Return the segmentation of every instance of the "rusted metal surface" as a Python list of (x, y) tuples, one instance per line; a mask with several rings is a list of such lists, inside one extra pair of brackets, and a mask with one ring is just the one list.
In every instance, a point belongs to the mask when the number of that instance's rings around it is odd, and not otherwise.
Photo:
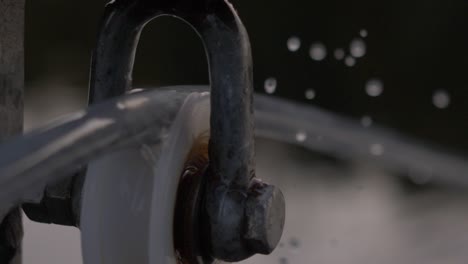
[[(202, 1), (195, 3), (187, 0), (169, 1), (135, 0), (117, 0), (109, 3), (106, 8), (92, 62), (89, 103), (93, 104), (123, 94), (132, 88), (132, 74), (135, 54), (140, 34), (143, 28), (150, 20), (164, 15), (175, 16), (192, 26), (204, 43), (210, 67), (211, 97), (211, 132), (209, 146), (210, 162), (202, 190), (204, 202), (201, 210), (206, 212), (199, 220), (207, 223), (205, 231), (207, 239), (205, 248), (209, 248), (209, 255), (217, 259), (228, 261), (240, 261), (256, 253), (270, 252), (271, 241), (259, 239), (253, 247), (250, 238), (246, 240), (246, 233), (260, 234), (257, 228), (265, 223), (259, 218), (250, 218), (246, 213), (246, 204), (263, 203), (267, 200), (255, 196), (249, 197), (253, 192), (249, 189), (254, 175), (254, 133), (252, 63), (249, 39), (245, 29), (232, 5), (226, 1)], [(46, 187), (45, 197), (39, 205), (26, 205), (25, 209), (32, 219), (44, 222), (78, 225), (78, 219), (73, 219), (73, 204), (79, 204), (72, 201), (71, 190), (77, 190), (75, 195), (79, 196), (79, 186), (73, 186), (73, 182), (82, 182), (84, 176), (79, 176), (58, 186)], [(267, 232), (271, 230), (282, 230), (284, 219), (284, 212), (274, 211), (283, 215), (267, 215), (278, 219), (268, 222), (277, 226), (260, 230)], [(257, 230), (246, 230), (245, 222), (261, 221), (250, 226)], [(37, 197), (22, 197), (31, 199), (37, 201)], [(270, 203), (259, 206), (277, 206)], [(261, 247), (259, 243), (267, 243)], [(284, 208), (284, 200), (281, 204)]]
[[(165, 15), (177, 17), (190, 25), (199, 35), (204, 43), (210, 67), (211, 97), (211, 132), (209, 153), (211, 158), (203, 190), (205, 197), (203, 206), (207, 213), (204, 217), (207, 223), (206, 240), (211, 256), (226, 261), (240, 261), (258, 252), (245, 241), (245, 223), (248, 216), (244, 213), (251, 181), (254, 177), (254, 133), (252, 63), (249, 39), (245, 29), (232, 5), (226, 1), (202, 1), (195, 3), (187, 0), (169, 1), (135, 0), (117, 0), (109, 3), (106, 8), (92, 62), (89, 103), (93, 104), (122, 94), (132, 88), (132, 74), (135, 55), (141, 31), (146, 24), (153, 19)], [(39, 206), (25, 206), (32, 219), (48, 222), (77, 225), (79, 219), (69, 219), (73, 215), (71, 190), (78, 190), (76, 195), (80, 197), (79, 186), (70, 186), (74, 182), (83, 182), (83, 175), (58, 187), (46, 188), (45, 197)], [(265, 201), (254, 197), (249, 199), (250, 203), (261, 203)], [(284, 221), (284, 215), (270, 216), (279, 218), (276, 223)], [(64, 217), (54, 216), (61, 211), (65, 213)], [(257, 227), (263, 223), (257, 223), (252, 227)], [(282, 225), (276, 228), (282, 229)]]
[(186, 22), (194, 28), (200, 36), (205, 46), (210, 67), (211, 99), (212, 112), (211, 119), (211, 126), (217, 128), (212, 131), (210, 146), (213, 158), (213, 171), (223, 172), (221, 178), (223, 183), (231, 188), (247, 188), (254, 171), (254, 150), (253, 137), (254, 129), (252, 97), (253, 92), (252, 75), (252, 66), (249, 39), (244, 27), (232, 6), (227, 1), (202, 1), (195, 3), (187, 0), (169, 1), (135, 0), (136, 1), (116, 0), (107, 5), (100, 32), (96, 49), (93, 56), (90, 97), (90, 102), (96, 102), (119, 95), (132, 88), (132, 74), (135, 54), (140, 34), (144, 26), (150, 21), (160, 16), (174, 16)]
[(277, 187), (269, 185), (259, 180), (254, 180), (249, 190), (249, 195), (246, 202), (245, 212), (247, 225), (244, 234), (244, 239), (250, 248), (256, 252), (263, 254), (271, 254), (278, 244), (281, 238), (285, 221), (285, 202), (283, 194)]
[[(23, 44), (24, 34), (24, 0), (2, 0), (0, 3), (0, 142), (7, 140), (12, 136), (22, 132), (23, 120), (23, 99), (24, 77), (24, 48)], [(14, 208), (10, 212), (0, 211), (0, 219), (3, 219), (0, 225), (0, 263), (21, 263), (21, 244), (23, 233), (22, 227), (21, 212), (20, 208)]]
[(177, 195), (174, 218), (174, 245), (176, 252), (177, 259), (179, 264), (210, 263), (213, 261), (210, 255), (209, 248), (207, 248), (204, 240), (206, 231), (204, 227), (207, 224), (203, 222), (203, 192), (206, 179), (205, 175), (209, 164), (208, 149), (208, 138), (201, 137), (196, 140), (187, 158), (177, 191)]
[[(189, 24), (199, 35), (205, 47), (209, 65), (211, 92), (210, 164), (204, 191), (207, 228), (206, 239), (211, 254), (214, 258), (226, 261), (239, 261), (247, 258), (258, 252), (247, 243), (244, 238), (246, 217), (245, 208), (251, 181), (255, 177), (254, 148), (253, 80), (251, 52), (249, 38), (245, 29), (235, 10), (229, 2), (223, 0), (194, 2), (186, 0), (170, 1), (136, 0), (116, 0), (108, 4), (102, 22), (96, 49), (93, 56), (90, 97), (90, 103), (97, 102), (122, 94), (132, 88), (132, 73), (136, 50), (142, 29), (150, 21), (161, 16), (171, 16), (176, 17)], [(276, 216), (279, 220), (271, 223), (284, 222), (284, 214)], [(249, 202), (261, 203), (265, 200), (253, 198)], [(282, 225), (271, 229), (282, 229)]]

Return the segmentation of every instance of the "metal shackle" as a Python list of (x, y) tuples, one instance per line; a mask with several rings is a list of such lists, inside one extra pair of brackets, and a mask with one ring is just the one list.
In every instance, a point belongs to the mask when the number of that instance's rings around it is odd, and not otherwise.
[(208, 59), (211, 89), (211, 126), (209, 148), (209, 166), (204, 188), (204, 220), (207, 224), (206, 242), (210, 255), (214, 258), (226, 261), (240, 261), (257, 253), (268, 254), (275, 248), (281, 236), (284, 223), (285, 207), (283, 195), (279, 189), (254, 179), (255, 173), (254, 150), (253, 82), (251, 51), (248, 35), (242, 23), (231, 4), (223, 0), (115, 0), (107, 5), (105, 11), (92, 61), (89, 102), (94, 103), (123, 94), (132, 88), (132, 74), (135, 55), (141, 31), (148, 22), (160, 16), (173, 16), (186, 22), (197, 32), (203, 42)]

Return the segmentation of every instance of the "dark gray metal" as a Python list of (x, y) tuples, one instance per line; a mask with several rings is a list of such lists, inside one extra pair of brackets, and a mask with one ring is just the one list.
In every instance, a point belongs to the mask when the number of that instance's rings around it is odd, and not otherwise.
[(258, 180), (254, 180), (247, 199), (245, 213), (247, 221), (246, 231), (244, 234), (244, 238), (248, 246), (254, 251), (263, 254), (269, 254), (273, 251), (280, 241), (285, 221), (285, 202), (282, 192), (274, 186), (272, 186)]
[[(24, 77), (24, 47), (23, 43), (24, 35), (24, 0), (2, 0), (0, 3), (0, 142), (3, 142), (14, 135), (22, 133), (23, 117), (23, 99)], [(0, 227), (0, 263), (21, 263), (21, 243), (23, 235), (21, 212), (20, 208), (15, 208), (8, 211), (0, 211), (0, 220), (2, 220)]]
[[(249, 38), (242, 23), (230, 3), (222, 0), (193, 2), (189, 0), (164, 1), (148, 0), (118, 0), (110, 2), (106, 7), (92, 63), (89, 102), (95, 103), (124, 93), (132, 88), (132, 72), (136, 49), (141, 31), (150, 20), (163, 15), (174, 16), (186, 22), (195, 29), (204, 43), (210, 67), (211, 95), (211, 104), (210, 171), (205, 190), (206, 209), (208, 240), (203, 241), (209, 245), (212, 257), (227, 261), (239, 261), (259, 252), (255, 251), (256, 247), (250, 247), (244, 238), (246, 218), (245, 207), (248, 196), (250, 183), (254, 176), (254, 134), (252, 65)], [(47, 187), (44, 198), (39, 205), (26, 205), (24, 208), (32, 220), (78, 226), (80, 201), (71, 196), (71, 190), (75, 190), (75, 195), (80, 197), (80, 182), (83, 182), (83, 176), (79, 176), (59, 186)], [(264, 203), (266, 200), (251, 196), (249, 203)], [(277, 218), (274, 223), (284, 222), (284, 211), (282, 215), (269, 215)], [(264, 247), (271, 247), (271, 241), (266, 241)], [(250, 223), (256, 219), (249, 219)], [(78, 183), (73, 186), (72, 182)]]
[[(80, 180), (86, 171), (84, 170), (80, 170), (72, 176), (74, 177), (68, 177), (47, 186), (44, 191), (42, 200), (38, 203), (26, 203), (22, 205), (23, 210), (29, 219), (40, 223), (64, 225), (69, 226), (79, 226), (80, 205), (74, 204), (78, 202), (74, 197), (81, 197), (81, 184), (76, 181)], [(73, 188), (80, 187), (79, 194)]]
[(205, 46), (209, 64), (211, 91), (211, 124), (212, 128), (210, 147), (213, 171), (219, 174), (222, 184), (230, 187), (246, 190), (251, 179), (254, 175), (254, 137), (252, 65), (249, 39), (244, 27), (232, 6), (227, 1), (219, 0), (214, 1), (168, 0), (117, 0), (107, 4), (99, 35), (97, 46), (93, 56), (91, 75), (90, 103), (101, 101), (114, 96), (120, 95), (132, 88), (132, 73), (136, 49), (142, 29), (150, 21), (160, 16), (174, 16), (186, 22), (194, 28), (200, 36)]
[[(252, 64), (249, 38), (243, 25), (231, 4), (223, 0), (200, 0), (195, 2), (191, 0), (117, 0), (107, 4), (99, 35), (97, 46), (93, 56), (90, 97), (90, 103), (97, 102), (123, 93), (132, 88), (132, 73), (136, 49), (141, 31), (148, 22), (160, 16), (174, 16), (188, 23), (199, 35), (204, 44), (209, 63), (211, 90), (211, 108), (210, 165), (205, 192), (206, 219), (208, 235), (204, 242), (209, 244), (210, 254), (217, 259), (228, 261), (239, 261), (247, 258), (256, 253), (255, 249), (248, 246), (244, 238), (246, 218), (245, 211), (245, 203), (249, 193), (249, 185), (254, 176), (254, 136)], [(274, 223), (284, 221), (284, 215), (269, 215), (278, 218)], [(263, 203), (263, 199), (252, 198), (249, 203)]]

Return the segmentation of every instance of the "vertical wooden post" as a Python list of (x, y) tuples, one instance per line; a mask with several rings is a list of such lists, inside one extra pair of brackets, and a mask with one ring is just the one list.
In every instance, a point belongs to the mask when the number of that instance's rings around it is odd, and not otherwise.
[[(23, 102), (24, 80), (24, 12), (25, 0), (0, 0), (0, 143), (12, 136), (22, 132), (23, 122)], [(0, 264), (19, 264), (21, 261), (21, 243), (23, 234), (21, 218), (21, 210), (17, 208), (9, 212), (0, 212)]]

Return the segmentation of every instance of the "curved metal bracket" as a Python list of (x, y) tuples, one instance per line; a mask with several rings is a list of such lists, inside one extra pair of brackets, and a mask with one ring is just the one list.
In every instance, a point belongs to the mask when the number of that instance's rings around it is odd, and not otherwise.
[[(203, 242), (204, 246), (212, 257), (226, 261), (240, 261), (256, 253), (268, 254), (273, 250), (280, 239), (284, 223), (284, 199), (278, 188), (254, 180), (254, 138), (252, 63), (249, 40), (245, 29), (234, 9), (227, 1), (219, 0), (194, 2), (187, 0), (117, 0), (109, 3), (106, 8), (92, 62), (89, 103), (96, 103), (122, 94), (132, 88), (132, 73), (136, 50), (141, 31), (148, 22), (160, 16), (173, 16), (187, 23), (197, 32), (204, 44), (209, 64), (211, 87), (211, 128), (209, 150), (210, 161), (201, 195), (204, 203), (198, 213), (206, 225), (204, 229), (207, 235)], [(36, 220), (78, 225), (79, 217), (73, 209), (80, 208), (79, 199), (69, 196), (70, 192), (56, 194), (54, 187), (50, 193), (46, 192), (46, 198), (40, 206), (24, 206), (25, 210), (33, 215)], [(71, 189), (79, 192), (84, 176), (77, 176), (72, 183), (68, 182), (66, 186), (73, 185)], [(68, 211), (72, 212), (69, 216), (61, 215)]]
[(208, 1), (204, 4), (194, 3), (188, 0), (172, 1), (136, 0), (138, 1), (118, 0), (107, 5), (92, 63), (89, 101), (92, 103), (104, 100), (124, 93), (132, 88), (132, 74), (136, 49), (142, 29), (149, 21), (160, 16), (172, 16), (180, 19), (191, 25), (199, 35), (204, 43), (209, 63), (209, 67), (211, 87), (211, 130), (210, 152), (217, 155), (211, 155), (213, 169), (219, 176), (220, 181), (233, 188), (247, 188), (254, 172), (254, 139), (252, 65), (249, 38), (243, 25), (232, 6), (226, 1)]
[(97, 102), (119, 95), (132, 88), (132, 73), (136, 50), (140, 34), (144, 26), (151, 20), (160, 16), (173, 16), (186, 22), (198, 33), (204, 44), (209, 64), (211, 91), (210, 171), (206, 189), (206, 208), (209, 226), (211, 254), (216, 258), (228, 261), (236, 261), (244, 259), (255, 253), (252, 249), (246, 248), (244, 241), (245, 205), (248, 195), (250, 183), (254, 176), (254, 138), (252, 62), (249, 39), (245, 29), (231, 4), (226, 1), (219, 0), (215, 1), (195, 2), (187, 0), (171, 1), (139, 0), (134, 1), (116, 0), (107, 5), (98, 40), (98, 45), (94, 53), (91, 74), (90, 103)]

